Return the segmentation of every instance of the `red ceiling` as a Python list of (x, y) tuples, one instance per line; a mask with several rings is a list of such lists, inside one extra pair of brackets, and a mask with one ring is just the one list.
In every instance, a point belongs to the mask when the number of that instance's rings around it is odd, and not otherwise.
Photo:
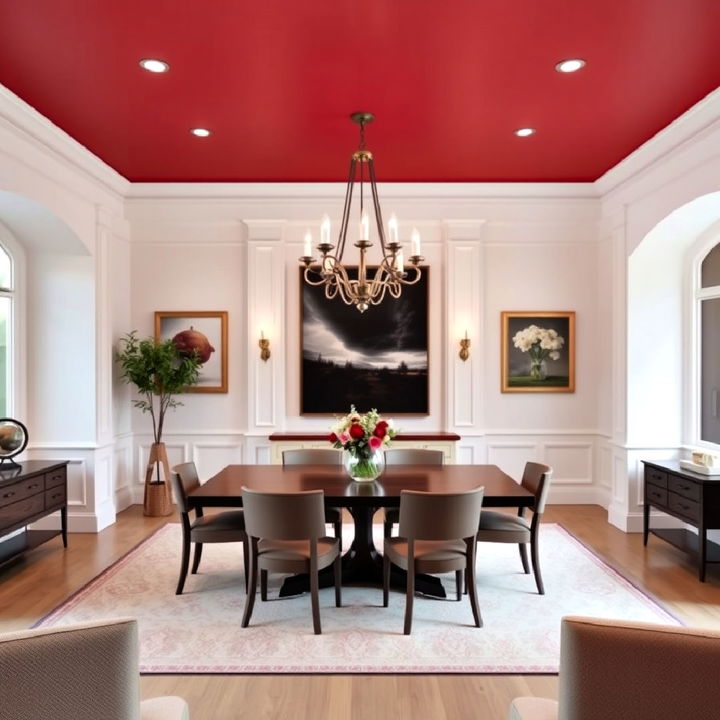
[[(378, 118), (367, 130), (368, 147), (374, 151), (379, 181), (592, 181), (720, 85), (720, 0), (229, 0), (0, 0), (0, 81), (131, 181), (345, 181), (350, 152), (357, 146), (357, 129), (347, 118), (352, 111), (368, 110)], [(575, 75), (561, 75), (553, 69), (558, 60), (580, 56), (589, 65)], [(166, 75), (153, 75), (139, 68), (138, 60), (148, 57), (164, 59), (172, 68)], [(209, 126), (215, 133), (204, 141), (188, 134), (192, 126)], [(512, 130), (526, 126), (538, 128), (536, 136), (518, 140)]]

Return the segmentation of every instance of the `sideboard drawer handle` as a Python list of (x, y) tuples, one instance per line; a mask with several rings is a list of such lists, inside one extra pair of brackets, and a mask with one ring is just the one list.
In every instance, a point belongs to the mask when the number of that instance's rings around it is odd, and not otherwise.
[(5, 493), (3, 496), (3, 498), (9, 498), (14, 496), (16, 492), (12, 491), (11, 492)]
[(682, 503), (679, 503), (679, 505), (682, 509), (687, 510), (691, 509), (689, 508), (691, 507)]
[(61, 493), (56, 493), (51, 496), (51, 499), (55, 499), (63, 496), (62, 495)]
[(27, 489), (30, 490), (34, 489), (40, 486), (39, 485), (38, 483), (37, 483), (33, 483), (35, 484), (29, 485)]

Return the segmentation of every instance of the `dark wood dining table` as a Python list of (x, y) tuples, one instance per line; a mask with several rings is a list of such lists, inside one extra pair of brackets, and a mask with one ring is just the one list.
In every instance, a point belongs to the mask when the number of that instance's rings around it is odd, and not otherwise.
[[(483, 507), (504, 507), (523, 508), (532, 506), (533, 495), (495, 465), (449, 465), (438, 466), (388, 466), (379, 479), (373, 482), (356, 482), (349, 479), (341, 466), (229, 465), (189, 494), (188, 503), (195, 508), (242, 506), (242, 487), (271, 492), (293, 492), (322, 489), (326, 507), (346, 507), (354, 520), (354, 540), (342, 558), (343, 584), (355, 583), (380, 585), (382, 581), (382, 558), (375, 547), (372, 532), (373, 513), (380, 508), (399, 506), (401, 489), (443, 493), (467, 491), (480, 486), (485, 487)], [(307, 576), (298, 575), (285, 579), (279, 596), (294, 595), (307, 590)], [(438, 579), (427, 576), (416, 580), (416, 591), (439, 597), (446, 596)], [(404, 574), (399, 570), (393, 576), (394, 583), (404, 588)], [(332, 572), (321, 578), (321, 586), (332, 584)]]

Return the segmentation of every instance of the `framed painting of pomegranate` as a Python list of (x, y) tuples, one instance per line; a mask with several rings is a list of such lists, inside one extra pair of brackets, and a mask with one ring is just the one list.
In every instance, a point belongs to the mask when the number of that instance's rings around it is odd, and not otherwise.
[(171, 339), (181, 352), (196, 352), (202, 364), (198, 384), (186, 389), (191, 393), (228, 393), (228, 360), (227, 353), (228, 315), (227, 311), (155, 311), (155, 341)]

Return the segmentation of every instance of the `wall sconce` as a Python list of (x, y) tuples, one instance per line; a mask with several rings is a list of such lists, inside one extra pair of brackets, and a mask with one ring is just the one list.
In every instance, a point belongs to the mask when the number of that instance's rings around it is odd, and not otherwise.
[(269, 339), (264, 338), (263, 332), (261, 332), (261, 337), (258, 342), (260, 349), (260, 357), (263, 361), (267, 362), (271, 355)]
[(469, 353), (470, 341), (467, 336), (467, 330), (465, 333), (465, 338), (460, 339), (460, 345), (459, 356), (462, 361), (466, 361), (469, 357)]

